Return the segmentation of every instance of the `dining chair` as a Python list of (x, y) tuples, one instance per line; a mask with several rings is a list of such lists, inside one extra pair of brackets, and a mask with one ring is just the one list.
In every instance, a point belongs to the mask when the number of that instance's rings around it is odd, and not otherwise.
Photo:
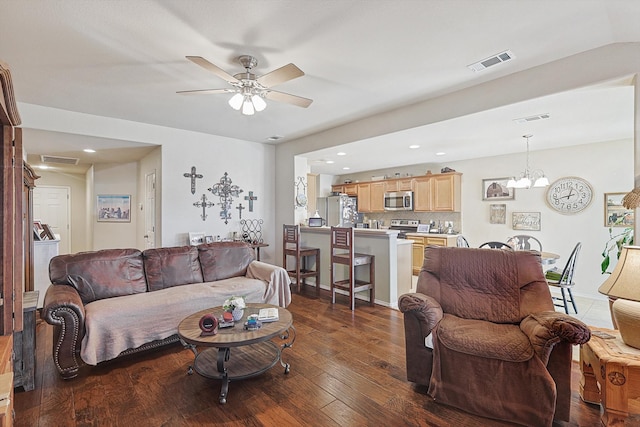
[(534, 250), (542, 252), (542, 245), (540, 241), (536, 238), (532, 236), (528, 235), (516, 235), (509, 238), (506, 243), (513, 247), (516, 250)]
[(461, 235), (458, 235), (456, 241), (456, 246), (459, 247), (467, 247), (465, 248), (471, 247), (466, 239), (466, 238)]
[[(337, 227), (331, 226), (331, 282), (332, 304), (335, 304), (336, 291), (339, 289), (346, 290), (349, 295), (351, 311), (355, 309), (355, 293), (369, 289), (369, 301), (371, 306), (374, 306), (375, 296), (375, 256), (370, 254), (360, 253), (356, 253), (354, 247), (354, 227)], [(369, 265), (369, 274), (366, 280), (356, 279), (356, 267)], [(336, 279), (336, 265), (343, 265), (347, 267), (347, 277), (343, 279)]]
[[(576, 315), (578, 312), (571, 290), (575, 284), (573, 280), (577, 258), (581, 248), (581, 242), (578, 242), (572, 251), (570, 256), (561, 274), (557, 269), (548, 270), (545, 274), (545, 277), (549, 286), (551, 286), (560, 288), (561, 293), (561, 297), (552, 296), (555, 306), (564, 308), (566, 314), (569, 314), (568, 302), (570, 302)], [(558, 303), (562, 300), (562, 304)]]
[(513, 249), (511, 246), (503, 242), (495, 241), (489, 241), (480, 245), (479, 248), (503, 249)]
[[(301, 286), (307, 284), (306, 279), (311, 277), (315, 278), (316, 296), (320, 296), (320, 249), (313, 247), (302, 247), (300, 241), (300, 230), (299, 225), (289, 225), (283, 224), (283, 267), (291, 278), (294, 280), (299, 294), (301, 290)], [(315, 265), (315, 269), (310, 270), (310, 257), (314, 257)], [(288, 262), (292, 257), (295, 262), (295, 266), (288, 265)]]

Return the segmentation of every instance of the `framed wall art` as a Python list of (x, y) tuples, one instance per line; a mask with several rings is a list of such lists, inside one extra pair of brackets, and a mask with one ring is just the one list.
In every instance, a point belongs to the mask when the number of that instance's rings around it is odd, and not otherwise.
[(97, 222), (131, 222), (131, 195), (97, 195)]
[(491, 178), (482, 180), (482, 200), (488, 201), (501, 200), (515, 200), (515, 188), (507, 188), (507, 184), (510, 179), (506, 177), (504, 178)]
[(512, 212), (512, 227), (514, 230), (541, 231), (541, 212)]
[(188, 235), (188, 244), (194, 246), (196, 246), (205, 243), (211, 243), (207, 241), (206, 242), (206, 237), (210, 237), (212, 242), (214, 237), (210, 236), (206, 236), (204, 232), (189, 232)]
[(634, 227), (634, 210), (625, 208), (622, 204), (622, 200), (626, 193), (604, 193), (604, 222), (606, 227)]
[(490, 204), (490, 224), (506, 224), (506, 204)]

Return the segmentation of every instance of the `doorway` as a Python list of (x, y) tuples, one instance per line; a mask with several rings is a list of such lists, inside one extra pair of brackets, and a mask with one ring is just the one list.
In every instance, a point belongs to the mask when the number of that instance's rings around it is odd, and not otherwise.
[(71, 233), (70, 210), (70, 187), (60, 186), (46, 186), (36, 186), (33, 191), (33, 214), (34, 220), (38, 220), (49, 225), (54, 233), (60, 237), (59, 250), (59, 254), (67, 254), (71, 252)]
[(144, 212), (144, 220), (145, 232), (144, 236), (145, 242), (145, 249), (155, 248), (155, 202), (156, 194), (155, 190), (156, 184), (156, 173), (153, 171), (145, 176), (145, 202), (143, 206)]

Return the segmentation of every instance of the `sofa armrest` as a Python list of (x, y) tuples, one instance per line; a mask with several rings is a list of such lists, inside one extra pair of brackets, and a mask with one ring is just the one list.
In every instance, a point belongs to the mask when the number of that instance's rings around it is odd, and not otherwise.
[(85, 331), (85, 310), (80, 297), (75, 288), (65, 285), (50, 285), (46, 292), (42, 311), (44, 320), (54, 326), (53, 353), (54, 362), (62, 377), (68, 379), (77, 376), (79, 365), (79, 354)]
[(527, 335), (533, 346), (536, 353), (545, 364), (548, 362), (550, 353), (555, 345), (562, 341), (575, 345), (587, 343), (591, 336), (591, 332), (586, 324), (575, 318), (565, 314), (552, 311), (546, 311), (528, 315), (520, 324), (520, 329)]
[(284, 268), (258, 261), (252, 261), (249, 265), (247, 269), (246, 277), (261, 280), (266, 283), (265, 293), (263, 298), (265, 303), (287, 308), (291, 301), (291, 292), (290, 288), (291, 280), (287, 272)]
[(412, 315), (427, 326), (424, 329), (428, 331), (427, 336), (443, 316), (443, 312), (439, 303), (433, 298), (420, 293), (408, 293), (400, 296), (398, 302), (399, 310), (406, 315)]

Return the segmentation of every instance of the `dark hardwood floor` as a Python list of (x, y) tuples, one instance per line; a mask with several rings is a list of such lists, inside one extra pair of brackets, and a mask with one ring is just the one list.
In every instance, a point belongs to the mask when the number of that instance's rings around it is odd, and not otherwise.
[[(294, 346), (283, 351), (283, 359), (292, 365), (287, 376), (279, 364), (260, 376), (230, 383), (227, 404), (218, 404), (219, 382), (195, 374), (190, 376), (185, 373), (194, 355), (177, 344), (92, 367), (83, 366), (78, 377), (67, 381), (60, 379), (51, 359), (52, 328), (42, 321), (37, 327), (37, 362), (35, 391), (15, 391), (16, 426), (186, 426), (190, 425), (271, 426), (506, 426), (510, 424), (479, 418), (434, 402), (426, 395), (426, 389), (406, 381), (403, 320), (401, 312), (379, 306), (373, 308), (359, 301), (355, 312), (349, 311), (346, 296), (332, 306), (328, 293), (323, 292), (320, 300), (312, 297), (315, 291), (307, 289), (302, 295), (294, 294), (290, 308), (297, 334)], [(582, 402), (578, 394), (579, 368), (574, 362), (571, 423), (557, 423), (562, 426), (596, 426), (600, 424), (600, 407)]]

